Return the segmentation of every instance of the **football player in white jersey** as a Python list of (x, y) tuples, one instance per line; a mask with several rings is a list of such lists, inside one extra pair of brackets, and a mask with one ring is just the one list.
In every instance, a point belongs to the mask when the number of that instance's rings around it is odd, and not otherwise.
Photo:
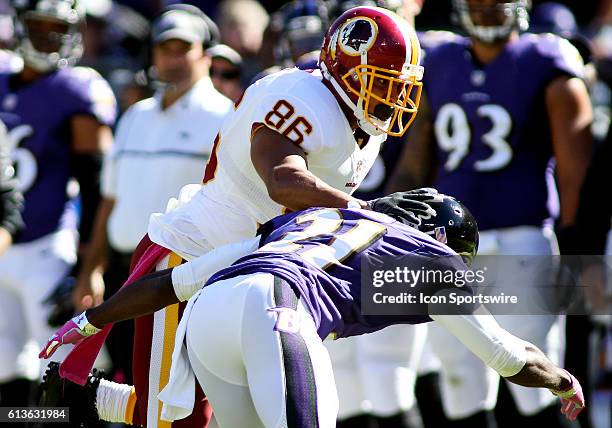
[[(387, 135), (403, 135), (416, 115), (420, 98), (423, 69), (420, 65), (420, 46), (412, 27), (396, 14), (380, 8), (360, 7), (348, 10), (332, 24), (324, 39), (318, 70), (308, 72), (296, 69), (288, 69), (262, 79), (250, 86), (220, 129), (205, 173), (203, 185), (184, 205), (165, 214), (152, 215), (148, 231), (150, 239), (156, 244), (172, 251), (180, 257), (168, 257), (157, 265), (158, 270), (170, 267), (170, 260), (193, 259), (221, 245), (254, 236), (258, 225), (288, 210), (298, 210), (314, 206), (367, 208), (367, 203), (350, 196), (367, 173)], [(147, 400), (147, 396), (155, 397), (168, 381), (164, 363), (172, 352), (173, 332), (178, 322), (177, 310), (171, 307), (154, 314), (150, 333), (142, 333), (160, 344), (168, 342), (169, 346), (140, 346), (138, 321), (136, 327), (136, 337), (134, 374), (140, 422), (150, 427), (157, 427), (159, 400)], [(370, 136), (362, 145), (357, 144), (353, 133), (359, 127)], [(137, 369), (148, 366), (148, 383), (139, 386)]]
[[(172, 213), (154, 216), (149, 227), (149, 235), (153, 241), (187, 257), (207, 251), (209, 247), (237, 240), (240, 236), (253, 236), (258, 225), (287, 210), (298, 210), (313, 206), (346, 207), (349, 202), (362, 206), (366, 204), (350, 196), (367, 173), (387, 135), (403, 135), (417, 110), (423, 71), (419, 64), (420, 51), (418, 41), (411, 27), (394, 13), (378, 8), (354, 8), (340, 17), (332, 26), (324, 41), (319, 70), (308, 72), (293, 68), (270, 75), (250, 86), (222, 126), (206, 169), (202, 188), (190, 203)], [(356, 143), (353, 133), (358, 126), (370, 136), (361, 146)]]

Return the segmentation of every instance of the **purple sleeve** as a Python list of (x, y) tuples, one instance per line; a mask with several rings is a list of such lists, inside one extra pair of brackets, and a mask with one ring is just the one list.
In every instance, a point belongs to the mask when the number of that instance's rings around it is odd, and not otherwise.
[(66, 69), (67, 94), (70, 98), (70, 109), (72, 115), (81, 114), (90, 115), (96, 118), (101, 124), (113, 127), (117, 116), (117, 104), (113, 93), (108, 83), (93, 69), (82, 67), (74, 67), (76, 68)]
[(538, 36), (537, 51), (544, 59), (550, 69), (550, 72), (553, 78), (562, 75), (568, 75), (572, 77), (584, 78), (584, 63), (580, 54), (576, 48), (567, 40), (552, 34), (544, 34)]

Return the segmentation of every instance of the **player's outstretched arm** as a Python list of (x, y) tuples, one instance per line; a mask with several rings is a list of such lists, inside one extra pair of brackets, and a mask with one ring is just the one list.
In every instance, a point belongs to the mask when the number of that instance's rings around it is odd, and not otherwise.
[(109, 299), (98, 306), (90, 309), (73, 318), (67, 322), (49, 338), (48, 342), (39, 354), (39, 358), (50, 358), (60, 346), (67, 344), (78, 344), (87, 337), (96, 334), (107, 324), (151, 313), (168, 305), (179, 301), (174, 292), (172, 285), (171, 269), (153, 273), (142, 278), (127, 287), (123, 287)]
[(134, 318), (152, 313), (172, 304), (187, 300), (199, 290), (214, 273), (230, 265), (238, 259), (257, 250), (259, 243), (259, 237), (225, 245), (212, 250), (197, 258), (174, 268), (152, 273), (121, 289), (102, 304), (85, 312), (90, 323), (100, 329), (107, 324)]
[(529, 387), (542, 387), (550, 389), (553, 394), (558, 396), (561, 400), (562, 406), (561, 410), (569, 420), (575, 420), (578, 415), (585, 407), (585, 400), (581, 385), (576, 378), (567, 371), (558, 367), (549, 360), (542, 351), (532, 344), (527, 344), (525, 348), (527, 353), (526, 363), (522, 369), (515, 375), (506, 377), (507, 380), (518, 385)]
[(562, 402), (562, 412), (573, 421), (586, 405), (580, 384), (570, 373), (554, 365), (537, 347), (514, 336), (499, 326), (492, 315), (482, 305), (473, 314), (457, 315), (443, 315), (429, 314), (432, 319), (452, 333), (471, 351), (490, 367), (496, 371), (503, 377), (514, 383), (528, 387), (540, 387), (550, 389), (552, 393), (560, 397)]
[(61, 345), (78, 343), (87, 337), (97, 333), (107, 324), (134, 318), (152, 313), (174, 303), (186, 300), (198, 291), (210, 277), (219, 270), (228, 266), (238, 259), (256, 250), (259, 244), (259, 236), (251, 239), (226, 245), (213, 250), (189, 262), (174, 268), (152, 273), (137, 280), (128, 286), (122, 288), (107, 300), (97, 307), (89, 309), (65, 323), (49, 340), (39, 355), (40, 358), (49, 358)]

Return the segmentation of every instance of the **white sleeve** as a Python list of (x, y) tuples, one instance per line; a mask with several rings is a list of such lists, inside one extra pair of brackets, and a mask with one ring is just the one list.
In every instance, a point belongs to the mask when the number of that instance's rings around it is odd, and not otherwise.
[(510, 333), (499, 326), (495, 318), (481, 305), (472, 315), (436, 315), (430, 314), (431, 318), (455, 336), (472, 352), (486, 364), (497, 372), (503, 377), (508, 377), (517, 374), (526, 364), (527, 352), (525, 348), (528, 343)]
[(251, 239), (225, 245), (212, 250), (201, 256), (191, 261), (174, 268), (171, 273), (173, 286), (176, 296), (181, 301), (185, 301), (195, 294), (212, 275), (218, 271), (229, 266), (238, 259), (255, 251), (259, 248), (260, 236)]

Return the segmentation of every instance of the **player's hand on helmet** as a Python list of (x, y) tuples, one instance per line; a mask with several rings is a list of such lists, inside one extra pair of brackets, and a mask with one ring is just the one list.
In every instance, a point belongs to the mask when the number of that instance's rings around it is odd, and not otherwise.
[(46, 344), (39, 354), (39, 358), (44, 358), (46, 359), (52, 356), (60, 346), (67, 344), (78, 344), (87, 337), (97, 333), (101, 330), (100, 329), (92, 325), (88, 320), (84, 312), (68, 321), (48, 339)]
[(425, 218), (429, 218), (436, 215), (435, 210), (426, 202), (433, 200), (438, 194), (437, 190), (430, 188), (422, 188), (404, 192), (397, 192), (383, 197), (368, 201), (368, 205), (374, 210), (391, 216), (401, 221), (414, 227), (421, 226), (421, 220)]
[(551, 390), (552, 393), (561, 399), (561, 412), (570, 420), (575, 420), (579, 414), (585, 407), (585, 400), (581, 385), (575, 377), (566, 371), (566, 372), (570, 377), (571, 383), (569, 388), (562, 390)]
[(397, 192), (396, 193), (404, 195), (405, 198), (409, 198), (411, 200), (417, 200), (423, 202), (431, 201), (440, 196), (440, 194), (437, 189), (428, 187), (421, 188), (415, 189), (409, 191)]

